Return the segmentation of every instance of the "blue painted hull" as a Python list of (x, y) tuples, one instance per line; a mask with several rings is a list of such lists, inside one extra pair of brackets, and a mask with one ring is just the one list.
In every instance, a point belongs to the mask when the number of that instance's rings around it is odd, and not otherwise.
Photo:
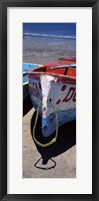
[(36, 64), (23, 63), (23, 67), (22, 65), (23, 69), (23, 101), (29, 94), (29, 84), (28, 71), (31, 70), (32, 70), (39, 67), (40, 66), (42, 65)]
[(39, 64), (33, 64), (27, 63), (23, 63), (23, 71), (26, 71), (24, 72), (31, 70), (32, 70), (39, 67), (39, 66), (43, 66)]
[[(54, 113), (52, 113), (45, 119), (46, 118), (42, 118), (42, 123), (41, 127), (42, 131), (42, 135), (45, 137), (47, 137), (53, 133), (55, 132), (56, 128), (56, 118)], [(58, 121), (58, 125), (59, 127), (64, 124), (74, 120), (76, 119), (76, 108), (73, 108), (75, 109), (71, 109), (62, 111), (57, 111), (56, 114), (57, 112)], [(32, 98), (32, 103), (35, 109), (37, 109), (38, 106), (33, 100)], [(39, 113), (41, 117), (42, 115), (42, 107), (41, 106)]]

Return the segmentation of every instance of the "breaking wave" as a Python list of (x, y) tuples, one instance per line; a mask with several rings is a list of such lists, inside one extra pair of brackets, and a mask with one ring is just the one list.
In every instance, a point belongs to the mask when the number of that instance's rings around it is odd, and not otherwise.
[(76, 37), (74, 36), (68, 36), (56, 35), (42, 34), (28, 33), (24, 33), (23, 37), (45, 37), (52, 38), (65, 39), (76, 39)]

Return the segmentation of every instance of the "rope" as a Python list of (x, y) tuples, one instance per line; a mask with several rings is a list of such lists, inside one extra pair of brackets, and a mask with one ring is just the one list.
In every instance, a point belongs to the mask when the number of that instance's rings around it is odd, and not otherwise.
[(51, 100), (51, 102), (54, 112), (56, 120), (56, 133), (54, 138), (49, 142), (44, 144), (39, 142), (35, 137), (35, 131), (37, 123), (39, 110), (41, 103), (41, 101), (40, 101), (37, 108), (36, 116), (33, 129), (33, 137), (32, 135), (34, 142), (35, 140), (35, 143), (41, 147), (43, 147), (44, 148), (49, 146), (56, 142), (58, 135), (58, 116), (57, 116), (55, 107), (53, 102)]

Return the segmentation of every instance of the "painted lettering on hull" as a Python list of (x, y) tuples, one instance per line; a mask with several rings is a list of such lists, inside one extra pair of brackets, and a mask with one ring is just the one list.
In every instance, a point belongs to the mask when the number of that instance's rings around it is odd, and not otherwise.
[(76, 101), (75, 95), (76, 97), (76, 91), (75, 93), (76, 89), (74, 87), (70, 87), (72, 88), (69, 88), (69, 90), (67, 94), (63, 100), (61, 101), (63, 102), (67, 102), (71, 100), (74, 102)]

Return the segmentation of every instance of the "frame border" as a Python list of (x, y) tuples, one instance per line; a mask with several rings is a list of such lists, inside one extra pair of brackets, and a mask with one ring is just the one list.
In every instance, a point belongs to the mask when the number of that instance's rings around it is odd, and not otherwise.
[[(98, 124), (99, 114), (99, 104), (98, 106), (99, 98), (99, 94), (98, 90), (99, 82), (99, 67), (98, 69), (99, 63), (99, 28), (99, 0), (47, 0), (49, 1), (43, 0), (0, 0), (0, 26), (2, 31), (0, 33), (0, 45), (1, 43), (0, 52), (0, 91), (1, 95), (0, 102), (0, 159), (1, 163), (0, 168), (0, 200), (23, 200), (21, 199), (28, 200), (38, 200), (47, 199), (45, 200), (52, 199), (57, 199), (62, 200), (60, 199), (69, 200), (73, 200), (75, 199), (88, 201), (89, 200), (93, 200), (98, 201), (99, 199), (99, 191), (98, 193), (99, 185), (99, 171), (98, 173), (99, 165), (99, 128)], [(87, 195), (83, 194), (79, 195), (80, 194), (66, 194), (62, 195), (62, 194), (58, 195), (52, 194), (48, 195), (48, 194), (43, 195), (31, 194), (30, 195), (18, 194), (17, 195), (7, 194), (7, 7), (92, 7), (92, 76), (93, 74), (92, 81), (92, 136), (92, 193), (91, 195), (87, 194)]]

